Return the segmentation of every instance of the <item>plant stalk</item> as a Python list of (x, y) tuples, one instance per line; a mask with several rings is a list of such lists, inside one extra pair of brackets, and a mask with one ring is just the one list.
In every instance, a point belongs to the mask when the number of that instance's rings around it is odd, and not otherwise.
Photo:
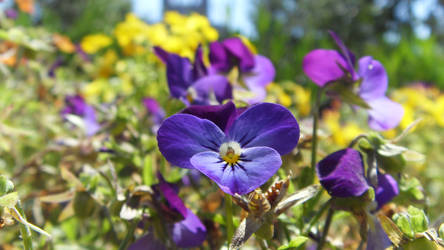
[(325, 243), (327, 235), (328, 235), (329, 228), (331, 224), (333, 215), (334, 213), (334, 209), (330, 208), (327, 215), (326, 222), (325, 222), (321, 238), (319, 243), (317, 247), (317, 250), (322, 250), (323, 247)]
[[(20, 230), (21, 236), (23, 240), (24, 248), (26, 250), (31, 250), (33, 249), (32, 242), (32, 238), (31, 231), (28, 226), (27, 224), (21, 223), (20, 224)], [(20, 200), (19, 199), (16, 205), (16, 208), (20, 215), (24, 220), (26, 220), (26, 216), (22, 207), (21, 204)]]
[(227, 236), (228, 246), (230, 245), (232, 237), (233, 237), (234, 231), (233, 219), (232, 196), (228, 194), (225, 194), (225, 202), (226, 220)]

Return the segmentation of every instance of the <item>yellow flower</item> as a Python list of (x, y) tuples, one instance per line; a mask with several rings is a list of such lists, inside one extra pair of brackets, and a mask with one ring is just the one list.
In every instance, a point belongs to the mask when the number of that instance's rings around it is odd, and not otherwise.
[(310, 114), (311, 106), (311, 91), (308, 89), (303, 88), (302, 86), (295, 83), (293, 84), (292, 85), (292, 89), (294, 92), (294, 97), (298, 111), (299, 111), (299, 115), (303, 116), (307, 116)]
[(103, 34), (92, 34), (94, 35), (89, 35), (83, 38), (81, 42), (81, 46), (84, 51), (90, 54), (94, 54), (95, 53), (101, 49), (106, 47), (110, 45), (112, 43), (112, 39), (109, 37)]
[(345, 124), (341, 124), (340, 120), (340, 116), (339, 112), (335, 111), (325, 111), (323, 117), (323, 121), (327, 128), (331, 133), (331, 138), (335, 144), (343, 147), (347, 146), (354, 138), (363, 133), (362, 129), (356, 124), (352, 122), (349, 122)]
[(143, 44), (148, 41), (149, 35), (149, 25), (140, 19), (132, 13), (126, 14), (125, 20), (117, 25), (114, 31), (115, 36), (119, 45), (123, 48), (124, 53), (127, 55), (132, 55), (144, 52), (145, 50)]

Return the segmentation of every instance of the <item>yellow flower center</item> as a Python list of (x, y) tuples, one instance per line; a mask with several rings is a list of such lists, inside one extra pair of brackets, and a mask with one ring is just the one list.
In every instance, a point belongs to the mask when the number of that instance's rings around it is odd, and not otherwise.
[(231, 165), (233, 165), (237, 163), (241, 155), (241, 148), (239, 143), (232, 141), (230, 141), (222, 144), (219, 149), (219, 153), (221, 158), (227, 163)]

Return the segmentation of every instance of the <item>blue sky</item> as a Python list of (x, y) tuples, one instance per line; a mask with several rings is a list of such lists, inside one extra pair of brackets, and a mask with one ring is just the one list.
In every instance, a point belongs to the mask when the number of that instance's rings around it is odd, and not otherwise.
[[(223, 25), (227, 24), (228, 27), (233, 30), (239, 30), (241, 34), (248, 36), (254, 36), (254, 26), (250, 17), (250, 13), (254, 8), (254, 0), (208, 0), (208, 17), (213, 25)], [(158, 22), (162, 20), (162, 0), (132, 0), (133, 4), (133, 12), (137, 15), (151, 22)], [(196, 0), (175, 0), (179, 2), (193, 2)]]

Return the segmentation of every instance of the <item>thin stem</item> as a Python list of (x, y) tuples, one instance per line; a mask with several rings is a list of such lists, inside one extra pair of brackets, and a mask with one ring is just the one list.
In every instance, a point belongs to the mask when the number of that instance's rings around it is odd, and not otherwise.
[(329, 201), (325, 203), (324, 203), (320, 209), (313, 217), (309, 222), (308, 225), (304, 231), (306, 232), (304, 233), (309, 233), (311, 229), (311, 228), (319, 219), (324, 213), (326, 210), (330, 205), (330, 201)]
[(316, 95), (314, 103), (312, 113), (313, 111), (313, 126), (312, 139), (311, 160), (311, 170), (310, 183), (313, 183), (314, 178), (315, 174), (315, 170), (317, 151), (317, 132), (318, 128), (319, 112), (319, 108), (321, 95), (322, 91), (321, 89), (317, 87), (316, 90)]
[(227, 237), (228, 245), (230, 245), (234, 232), (233, 218), (232, 203), (232, 196), (228, 194), (225, 194), (225, 203), (226, 219)]
[[(23, 241), (24, 247), (25, 250), (31, 250), (33, 249), (32, 242), (32, 237), (31, 232), (28, 225), (24, 223), (20, 223), (20, 230)], [(21, 218), (22, 219), (26, 221), (26, 216), (21, 205), (20, 199), (16, 205), (16, 207), (17, 211)]]
[(324, 244), (325, 244), (326, 238), (328, 234), (329, 228), (331, 224), (332, 219), (334, 212), (335, 211), (331, 208), (330, 208), (327, 215), (326, 222), (325, 222), (321, 238), (319, 243), (317, 247), (317, 250), (321, 250), (322, 249)]
[(120, 246), (119, 245), (119, 250), (123, 250), (126, 249), (128, 244), (132, 238), (137, 225), (137, 222), (133, 221), (129, 222), (128, 223), (128, 230), (124, 240), (122, 242)]

